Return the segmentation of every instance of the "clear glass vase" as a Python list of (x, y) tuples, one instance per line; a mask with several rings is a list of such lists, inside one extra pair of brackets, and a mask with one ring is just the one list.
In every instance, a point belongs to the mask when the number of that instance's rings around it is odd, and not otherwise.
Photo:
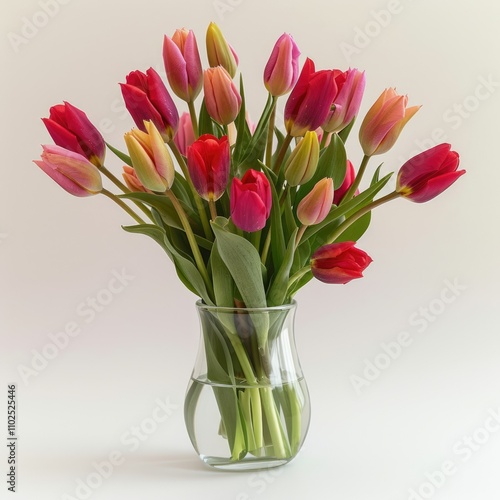
[(184, 413), (188, 433), (192, 443), (201, 460), (211, 467), (226, 470), (252, 470), (273, 467), (286, 464), (296, 456), (304, 441), (310, 421), (310, 398), (297, 355), (294, 336), (294, 316), (297, 303), (276, 307), (254, 309), (207, 306), (200, 301), (196, 304), (199, 316), (201, 331), (199, 351), (186, 394)]

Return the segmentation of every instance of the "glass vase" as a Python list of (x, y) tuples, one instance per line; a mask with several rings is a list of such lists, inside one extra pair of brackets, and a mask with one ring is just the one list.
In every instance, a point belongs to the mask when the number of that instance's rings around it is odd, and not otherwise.
[(213, 468), (225, 470), (252, 470), (279, 466), (287, 463), (297, 455), (305, 439), (310, 419), (310, 401), (308, 391), (298, 359), (294, 336), (294, 317), (297, 303), (275, 307), (252, 309), (208, 306), (199, 301), (196, 305), (200, 321), (201, 334), (198, 354), (186, 394), (184, 413), (188, 434), (195, 449), (202, 461)]

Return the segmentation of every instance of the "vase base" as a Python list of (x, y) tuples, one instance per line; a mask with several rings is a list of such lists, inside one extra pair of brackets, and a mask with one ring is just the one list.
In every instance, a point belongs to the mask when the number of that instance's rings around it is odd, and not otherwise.
[(209, 456), (200, 456), (200, 458), (204, 463), (210, 467), (218, 470), (239, 472), (246, 471), (251, 471), (274, 468), (284, 465), (290, 462), (293, 457), (288, 459), (258, 458), (233, 461), (225, 458)]

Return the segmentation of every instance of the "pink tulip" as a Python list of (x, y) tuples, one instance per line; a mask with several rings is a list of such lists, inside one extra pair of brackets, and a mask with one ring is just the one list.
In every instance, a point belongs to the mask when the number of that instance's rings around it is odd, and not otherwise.
[[(343, 182), (341, 186), (337, 189), (335, 189), (334, 194), (333, 204), (338, 206), (349, 189), (354, 181), (356, 176), (355, 170), (352, 163), (349, 159), (347, 162), (346, 174)], [(359, 194), (359, 190), (356, 190), (355, 195)]]
[(332, 178), (323, 178), (315, 184), (313, 188), (300, 202), (297, 208), (297, 217), (304, 226), (309, 226), (318, 224), (324, 220), (329, 213), (332, 206), (334, 193), (333, 182)]
[(204, 74), (204, 91), (206, 108), (210, 116), (217, 122), (222, 125), (227, 125), (235, 120), (240, 110), (242, 99), (228, 72), (221, 66), (207, 69)]
[(336, 80), (338, 91), (333, 103), (333, 109), (329, 114), (326, 121), (323, 125), (323, 129), (327, 132), (331, 133), (340, 131), (350, 124), (359, 111), (365, 87), (365, 74), (355, 69), (350, 69), (344, 73), (337, 75)]
[(174, 137), (174, 142), (176, 146), (183, 156), (186, 156), (188, 147), (194, 142), (195, 138), (191, 117), (189, 113), (184, 112), (181, 116), (179, 120), (179, 125), (175, 136)]
[(243, 231), (252, 232), (258, 231), (265, 227), (268, 218), (270, 214), (272, 203), (272, 196), (269, 182), (264, 174), (249, 168), (241, 180), (235, 177), (232, 181), (230, 199), (230, 206), (231, 218), (234, 224)]
[(349, 241), (330, 244), (319, 248), (313, 255), (311, 259), (311, 270), (314, 277), (323, 282), (330, 284), (345, 284), (354, 279), (363, 277), (363, 272), (373, 260), (365, 252), (354, 247), (355, 242)]
[(459, 156), (457, 152), (451, 150), (451, 145), (445, 143), (434, 147), (417, 155), (406, 162), (400, 169), (397, 179), (397, 185), (396, 190), (404, 197), (414, 202), (421, 203), (428, 201), (439, 195), (449, 187), (461, 176), (467, 172), (464, 170), (457, 170), (459, 163)]
[(171, 140), (177, 130), (179, 118), (177, 110), (173, 101), (159, 75), (152, 67), (145, 74), (139, 71), (132, 71), (126, 78), (126, 84), (120, 84), (125, 104), (133, 119), (136, 125), (140, 130), (145, 131), (144, 121), (152, 121), (161, 134), (165, 141)]
[(271, 95), (276, 97), (281, 96), (289, 92), (297, 82), (299, 70), (298, 61), (300, 54), (298, 47), (291, 36), (285, 33), (279, 38), (274, 47), (264, 71), (264, 80), (265, 86)]
[(227, 135), (219, 139), (211, 134), (204, 134), (188, 148), (187, 155), (187, 163), (191, 179), (195, 188), (201, 197), (208, 201), (214, 201), (220, 198), (223, 194), (227, 186), (229, 178), (230, 162), (230, 150)]
[(176, 30), (172, 38), (164, 37), (163, 57), (168, 81), (174, 93), (183, 100), (187, 102), (193, 102), (201, 90), (203, 79), (202, 67), (196, 39), (193, 31), (184, 29), (180, 30)]
[(37, 160), (33, 162), (70, 194), (79, 197), (85, 197), (97, 194), (102, 191), (102, 181), (101, 176), (95, 165), (82, 155), (56, 145), (44, 145), (41, 157), (41, 161)]
[(297, 82), (290, 95), (285, 106), (284, 114), (285, 118), (285, 126), (288, 134), (295, 137), (302, 136), (308, 131), (314, 131), (324, 123), (330, 111), (331, 105), (337, 92), (337, 88), (334, 77), (334, 72), (330, 70), (315, 71), (315, 66), (313, 60), (307, 59), (304, 65)]
[(123, 167), (123, 171), (122, 175), (125, 182), (128, 188), (133, 192), (151, 192), (144, 187), (138, 177), (133, 167), (126, 165)]
[(394, 88), (388, 88), (381, 95), (369, 110), (360, 127), (359, 136), (360, 141), (363, 151), (366, 156), (370, 156), (385, 153), (394, 145), (404, 127), (409, 120), (420, 108), (420, 106), (407, 107), (408, 97), (397, 94)]
[(105, 156), (105, 143), (102, 136), (95, 126), (91, 123), (87, 116), (84, 112), (65, 101), (64, 104), (57, 105), (50, 108), (49, 118), (41, 118), (49, 133), (56, 144), (64, 148), (84, 156), (95, 165), (99, 166), (103, 165)]

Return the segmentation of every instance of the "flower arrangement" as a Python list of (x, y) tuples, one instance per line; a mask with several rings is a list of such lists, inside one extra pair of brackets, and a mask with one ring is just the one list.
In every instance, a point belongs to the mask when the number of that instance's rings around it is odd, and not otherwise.
[[(285, 33), (277, 40), (262, 75), (269, 96), (256, 126), (248, 121), (243, 81), (234, 82), (240, 61), (214, 22), (205, 34), (209, 69), (203, 69), (194, 32), (183, 29), (164, 39), (163, 54), (167, 79), (172, 92), (188, 105), (181, 117), (160, 75), (153, 69), (130, 72), (121, 86), (124, 102), (137, 127), (125, 134), (126, 153), (108, 144), (83, 111), (68, 103), (53, 106), (43, 122), (56, 145), (45, 145), (38, 166), (66, 191), (80, 198), (102, 194), (114, 201), (137, 222), (124, 230), (147, 235), (161, 245), (173, 263), (181, 282), (207, 306), (254, 310), (291, 304), (296, 293), (313, 278), (329, 284), (343, 284), (361, 277), (372, 259), (355, 244), (369, 226), (372, 209), (398, 198), (420, 203), (433, 199), (466, 172), (458, 169), (459, 155), (447, 144), (440, 144), (412, 158), (399, 168), (393, 192), (377, 198), (393, 175), (380, 176), (380, 167), (374, 171), (366, 188), (360, 188), (371, 158), (389, 151), (420, 106), (408, 106), (408, 98), (391, 88), (384, 90), (361, 122), (358, 141), (365, 156), (356, 172), (344, 148), (359, 111), (365, 87), (365, 73), (357, 69), (317, 71), (313, 60), (307, 59), (299, 72), (299, 49), (291, 36)], [(304, 433), (301, 429), (300, 409), (303, 404), (303, 388), (296, 384), (286, 388), (286, 403), (268, 388), (276, 322), (251, 316), (249, 328), (257, 333), (250, 346), (244, 342), (241, 325), (226, 321), (221, 313), (204, 342), (213, 349), (206, 355), (207, 379), (233, 386), (229, 397), (214, 390), (221, 418), (220, 434), (227, 438), (230, 460), (239, 460), (248, 455), (288, 459), (296, 453)], [(123, 182), (107, 169), (104, 162), (106, 147), (123, 162)], [(284, 133), (276, 123), (277, 99), (289, 94), (284, 109)], [(103, 186), (103, 176), (119, 191), (114, 193)], [(215, 330), (219, 336), (220, 349), (214, 349)], [(203, 89), (203, 100), (195, 105)]]

